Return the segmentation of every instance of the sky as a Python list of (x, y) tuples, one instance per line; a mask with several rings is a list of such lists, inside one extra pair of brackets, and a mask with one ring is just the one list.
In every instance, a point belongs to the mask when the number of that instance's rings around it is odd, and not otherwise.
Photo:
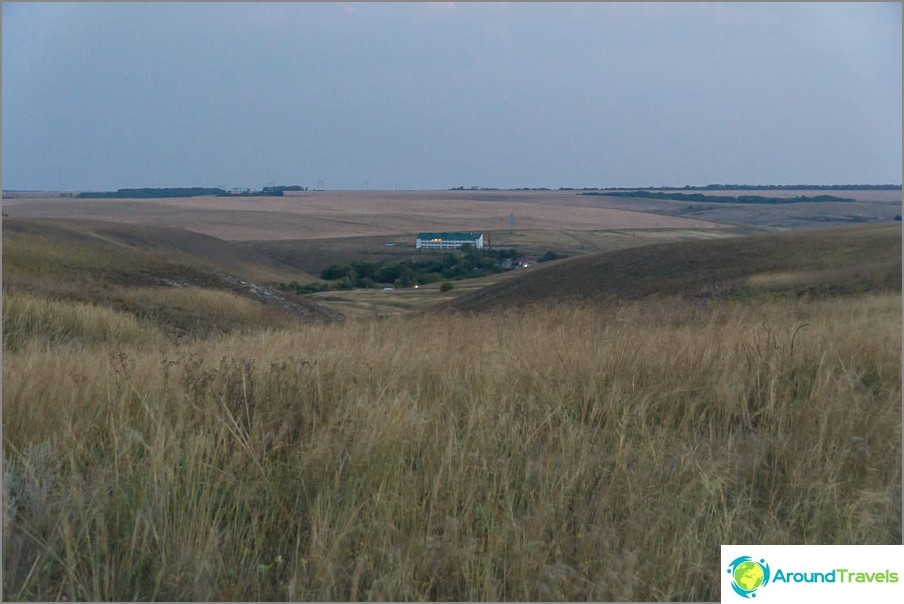
[(2, 187), (6, 190), (94, 191), (138, 187), (237, 187), (257, 189), (270, 184), (337, 189), (442, 189), (454, 187), (619, 187), (730, 184), (897, 184), (902, 182), (902, 3), (2, 3)]

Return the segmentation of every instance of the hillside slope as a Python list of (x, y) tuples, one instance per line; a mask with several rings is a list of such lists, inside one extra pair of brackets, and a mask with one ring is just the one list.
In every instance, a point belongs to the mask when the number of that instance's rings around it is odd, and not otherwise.
[[(3, 219), (3, 236), (17, 242), (22, 237), (50, 241), (59, 249), (76, 251), (91, 248), (99, 252), (116, 252), (110, 256), (110, 262), (121, 264), (128, 261), (144, 263), (157, 261), (237, 274), (249, 279), (266, 282), (310, 278), (304, 272), (252, 250), (237, 247), (234, 243), (198, 233), (175, 228), (149, 225), (137, 225), (91, 220), (8, 218)], [(4, 261), (9, 253), (16, 258), (16, 246), (4, 246)]]
[(678, 295), (697, 297), (755, 294), (759, 292), (781, 292), (799, 294), (842, 294), (869, 291), (901, 291), (901, 226), (895, 224), (824, 229), (649, 246), (569, 259), (525, 270), (521, 278), (507, 280), (458, 298), (450, 303), (454, 309), (475, 311), (570, 299), (585, 300), (613, 298), (636, 299), (654, 295)]
[(287, 321), (338, 318), (337, 314), (316, 304), (264, 285), (279, 280), (305, 279), (305, 273), (212, 237), (172, 228), (116, 224), (92, 221), (4, 218), (3, 223), (3, 281), (4, 327), (36, 309), (41, 315), (92, 311), (98, 309), (131, 315), (144, 324), (178, 335), (201, 335), (240, 329), (284, 325)]

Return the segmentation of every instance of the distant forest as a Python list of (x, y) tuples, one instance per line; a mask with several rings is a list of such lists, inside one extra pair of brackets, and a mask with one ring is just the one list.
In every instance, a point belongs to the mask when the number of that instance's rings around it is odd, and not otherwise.
[(227, 191), (217, 188), (206, 188), (193, 187), (189, 188), (138, 188), (120, 189), (114, 192), (80, 192), (76, 197), (83, 198), (164, 198), (185, 197), (219, 195), (224, 195)]
[(808, 202), (854, 202), (854, 199), (837, 197), (828, 195), (785, 197), (772, 197), (748, 195), (736, 196), (730, 196), (708, 195), (700, 193), (693, 194), (654, 192), (643, 190), (639, 191), (614, 191), (584, 192), (579, 195), (644, 198), (681, 201), (687, 202), (729, 203), (740, 204), (786, 204)]
[(804, 184), (790, 185), (751, 185), (729, 184), (710, 184), (703, 186), (694, 186), (686, 185), (682, 187), (615, 187), (596, 190), (617, 191), (628, 191), (645, 190), (656, 191), (681, 189), (682, 190), (699, 190), (703, 191), (710, 190), (898, 190), (902, 189), (902, 184), (852, 184), (830, 185), (808, 185)]
[[(831, 185), (763, 185), (715, 184), (710, 184), (703, 186), (686, 186), (610, 187), (559, 187), (557, 191), (659, 191), (674, 190), (697, 191), (726, 190), (901, 190), (903, 185), (887, 184), (869, 185), (853, 184)], [(527, 187), (505, 188), (475, 186), (459, 186), (446, 189), (452, 191), (551, 191), (549, 187)]]
[(229, 191), (219, 188), (190, 187), (186, 188), (135, 188), (119, 189), (114, 192), (81, 192), (76, 196), (80, 198), (175, 198), (201, 196), (282, 196), (285, 191), (300, 191), (308, 189), (297, 185), (288, 186), (267, 186), (258, 191), (244, 190), (238, 193)]
[[(903, 185), (887, 184), (796, 185), (762, 185), (711, 184), (703, 186), (663, 187), (585, 187), (579, 188), (559, 187), (558, 191), (576, 191), (586, 195), (624, 196), (730, 203), (793, 203), (805, 201), (853, 201), (845, 198), (804, 197), (786, 198), (757, 197), (753, 196), (727, 197), (710, 196), (705, 199), (692, 199), (688, 197), (667, 197), (663, 195), (682, 195), (682, 193), (663, 193), (667, 191), (711, 191), (728, 190), (757, 191), (780, 190), (844, 191), (849, 190), (901, 190)], [(127, 188), (114, 191), (63, 193), (63, 197), (73, 196), (80, 198), (172, 198), (202, 196), (244, 197), (249, 196), (282, 196), (285, 191), (306, 191), (310, 189), (297, 185), (266, 186), (259, 190), (243, 189), (226, 190), (221, 188), (201, 187), (157, 188)], [(553, 189), (543, 187), (527, 187), (503, 189), (491, 187), (459, 186), (447, 190), (460, 191), (549, 191)], [(34, 192), (29, 190), (3, 190), (3, 196), (12, 199), (24, 194)]]

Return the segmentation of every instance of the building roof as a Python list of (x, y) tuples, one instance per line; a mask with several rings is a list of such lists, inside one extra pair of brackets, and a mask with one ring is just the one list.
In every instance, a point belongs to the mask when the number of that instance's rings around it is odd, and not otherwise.
[(430, 239), (453, 240), (463, 240), (461, 239), (475, 240), (482, 236), (483, 233), (469, 232), (437, 232), (433, 233), (417, 233), (417, 239)]

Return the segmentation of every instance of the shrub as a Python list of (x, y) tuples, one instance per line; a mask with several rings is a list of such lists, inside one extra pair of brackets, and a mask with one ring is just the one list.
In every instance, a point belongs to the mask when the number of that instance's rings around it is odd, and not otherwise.
[(440, 285), (440, 291), (443, 292), (447, 292), (452, 290), (454, 285), (450, 282), (446, 281)]

